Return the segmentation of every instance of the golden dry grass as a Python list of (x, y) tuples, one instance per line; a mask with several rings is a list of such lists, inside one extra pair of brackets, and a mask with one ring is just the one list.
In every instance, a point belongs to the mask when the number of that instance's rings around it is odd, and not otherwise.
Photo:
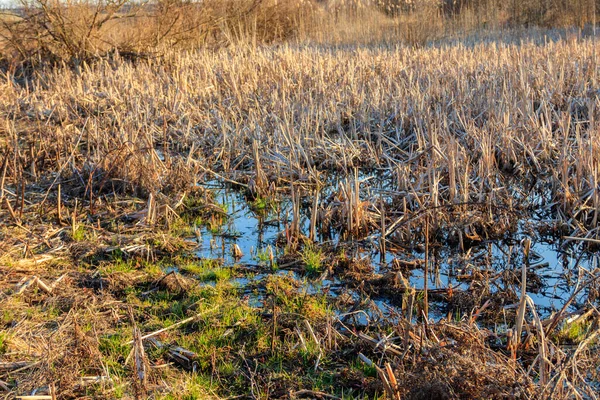
[[(330, 227), (346, 240), (379, 238), (383, 245), (429, 245), (430, 235), (441, 243), (502, 237), (534, 213), (559, 236), (565, 234), (599, 240), (600, 188), (600, 77), (596, 59), (598, 46), (593, 39), (551, 40), (517, 40), (509, 36), (417, 47), (403, 45), (391, 39), (404, 35), (399, 21), (368, 10), (371, 22), (334, 31), (340, 35), (266, 46), (241, 27), (228, 40), (228, 48), (175, 51), (130, 62), (115, 54), (90, 63), (34, 69), (25, 75), (5, 73), (0, 81), (0, 252), (0, 303), (3, 315), (1, 379), (9, 396), (44, 388), (64, 396), (202, 398), (245, 395), (254, 398), (318, 395), (313, 389), (331, 388), (321, 380), (339, 380), (362, 396), (454, 397), (531, 398), (542, 395), (557, 399), (593, 393), (598, 314), (593, 306), (578, 318), (584, 332), (559, 332), (576, 343), (575, 348), (562, 347), (553, 328), (568, 315), (562, 312), (542, 323), (536, 315), (525, 320), (526, 340), (513, 343), (506, 331), (501, 338), (473, 324), (480, 310), (461, 323), (413, 324), (414, 290), (397, 276), (367, 279), (359, 269), (373, 268), (337, 255), (345, 279), (367, 293), (390, 290), (411, 292), (409, 317), (383, 326), (394, 334), (376, 340), (378, 326), (361, 335), (343, 327), (343, 318), (329, 318), (326, 296), (307, 296), (294, 289), (297, 282), (272, 275), (264, 281), (271, 300), (260, 308), (252, 307), (225, 281), (201, 288), (196, 277), (163, 277), (163, 270), (190, 261), (180, 253), (191, 246), (175, 233), (183, 208), (209, 210), (220, 222), (224, 214), (197, 185), (215, 178), (247, 188), (252, 197), (284, 192), (294, 199), (294, 220), (283, 236), (296, 247), (302, 244), (298, 218), (302, 198), (312, 200), (311, 231)], [(152, 332), (197, 314), (206, 312), (189, 327), (166, 332), (161, 341), (196, 350), (198, 375), (166, 363), (173, 354), (138, 343), (130, 353), (129, 341), (139, 328)], [(219, 279), (215, 266), (189, 264), (186, 269)], [(276, 365), (301, 368), (296, 376), (282, 376)], [(373, 370), (358, 374), (352, 364), (358, 358)], [(317, 260), (312, 268), (320, 273), (323, 254), (307, 246)], [(412, 31), (414, 42), (424, 43), (430, 34)], [(332, 367), (316, 374), (323, 355)], [(139, 378), (146, 365), (131, 360), (151, 361), (151, 372)], [(62, 276), (59, 290), (44, 290)], [(593, 288), (597, 278), (592, 277), (584, 283)], [(377, 21), (386, 21), (385, 29), (375, 28)], [(469, 308), (484, 307), (470, 299)], [(381, 34), (371, 41), (369, 31)]]
[[(474, 203), (497, 209), (519, 210), (544, 201), (543, 208), (575, 234), (594, 231), (598, 221), (598, 77), (592, 40), (548, 42), (547, 44), (504, 44), (496, 42), (417, 49), (387, 46), (346, 48), (286, 45), (273, 48), (244, 45), (226, 50), (178, 53), (134, 65), (117, 59), (103, 61), (79, 70), (60, 69), (46, 70), (24, 86), (9, 78), (1, 82), (0, 108), (7, 121), (0, 129), (9, 154), (21, 153), (22, 163), (9, 168), (7, 184), (53, 179), (53, 173), (72, 175), (94, 192), (117, 188), (151, 193), (182, 190), (209, 169), (245, 182), (252, 177), (247, 168), (256, 162), (252, 147), (254, 142), (261, 148), (259, 164), (269, 180), (288, 187), (296, 180), (317, 184), (328, 171), (383, 170), (396, 205), (406, 200), (410, 210)], [(486, 224), (503, 222), (487, 218)]]

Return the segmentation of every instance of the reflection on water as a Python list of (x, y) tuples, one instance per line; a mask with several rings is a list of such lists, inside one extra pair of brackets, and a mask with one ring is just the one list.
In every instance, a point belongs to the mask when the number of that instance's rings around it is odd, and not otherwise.
[[(509, 240), (485, 241), (469, 249), (466, 254), (455, 248), (447, 247), (432, 253), (428, 288), (441, 289), (450, 287), (467, 289), (470, 282), (463, 278), (475, 272), (484, 274), (489, 278), (491, 290), (512, 290), (519, 296), (518, 282), (524, 261), (519, 241), (527, 236), (532, 242), (529, 264), (530, 276), (536, 278), (528, 282), (528, 293), (543, 315), (558, 310), (576, 289), (577, 282), (586, 277), (586, 271), (592, 271), (599, 266), (599, 254), (583, 252), (581, 243), (558, 241), (519, 233)], [(203, 258), (221, 258), (225, 266), (239, 265), (244, 266), (255, 265), (269, 266), (269, 250), (276, 258), (283, 254), (283, 248), (276, 246), (278, 235), (284, 235), (285, 223), (291, 221), (292, 206), (284, 200), (279, 203), (276, 210), (258, 213), (251, 210), (245, 198), (239, 193), (227, 188), (213, 185), (209, 187), (214, 191), (217, 202), (225, 206), (229, 217), (224, 226), (219, 231), (211, 232), (207, 227), (200, 227), (199, 244), (197, 255)], [(376, 273), (388, 272), (394, 259), (423, 260), (424, 254), (414, 251), (388, 252), (382, 260), (375, 242), (353, 247), (349, 254), (356, 258), (366, 258), (372, 262)], [(335, 296), (343, 287), (338, 280), (311, 280), (292, 272), (294, 278), (302, 282), (307, 294), (319, 293), (325, 286), (328, 294)], [(279, 270), (271, 272), (256, 274), (251, 277), (235, 278), (235, 283), (242, 288), (264, 279), (267, 273), (284, 274), (290, 271)], [(410, 271), (409, 281), (412, 286), (418, 289), (423, 287), (423, 270), (419, 268)], [(303, 210), (300, 221), (303, 233), (307, 234), (310, 221), (307, 210)], [(374, 299), (379, 308), (389, 315), (390, 309), (383, 299)], [(258, 305), (262, 304), (262, 297), (254, 291), (247, 294), (254, 297), (252, 302)], [(233, 245), (239, 246), (243, 255), (237, 258), (233, 256)], [(508, 270), (517, 279), (507, 284), (504, 279)], [(573, 302), (571, 308), (578, 308), (578, 301), (587, 295), (583, 290), (580, 297)]]

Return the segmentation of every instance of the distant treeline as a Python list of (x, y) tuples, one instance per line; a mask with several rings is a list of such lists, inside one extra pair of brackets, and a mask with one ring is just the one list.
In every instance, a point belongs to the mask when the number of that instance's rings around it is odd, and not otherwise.
[(319, 1), (331, 7), (360, 9), (365, 7), (374, 6), (388, 15), (393, 17), (420, 12), (425, 8), (435, 8), (447, 18), (454, 18), (467, 16), (490, 22), (509, 23), (515, 25), (535, 25), (549, 27), (581, 25), (594, 22), (594, 14), (600, 11), (600, 0), (325, 0)]
[(442, 8), (446, 14), (453, 15), (471, 11), (485, 16), (500, 15), (513, 25), (536, 25), (550, 27), (578, 25), (582, 28), (584, 24), (594, 22), (594, 16), (600, 8), (600, 0), (444, 0)]
[(148, 2), (133, 0), (14, 0), (11, 10), (0, 11), (0, 61), (7, 63), (69, 62), (74, 63), (98, 58), (116, 52), (133, 56), (159, 54), (167, 50), (227, 46), (235, 42), (267, 43), (294, 40), (327, 43), (370, 43), (386, 41), (422, 45), (437, 38), (450, 36), (459, 32), (490, 29), (534, 26), (549, 27), (588, 27), (595, 22), (596, 13), (600, 8), (600, 0), (155, 0)]

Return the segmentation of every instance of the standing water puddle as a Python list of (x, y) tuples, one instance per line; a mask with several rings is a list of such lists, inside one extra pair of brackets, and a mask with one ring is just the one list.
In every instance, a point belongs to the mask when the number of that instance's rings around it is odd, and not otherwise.
[[(592, 271), (600, 266), (598, 253), (583, 252), (581, 243), (546, 240), (519, 232), (510, 240), (482, 242), (471, 248), (465, 253), (455, 248), (446, 247), (432, 254), (428, 287), (434, 289), (468, 290), (470, 283), (469, 275), (484, 272), (490, 281), (492, 291), (511, 291), (519, 296), (519, 281), (524, 260), (519, 240), (528, 237), (532, 240), (529, 271), (534, 272), (532, 279), (528, 278), (528, 293), (544, 316), (560, 309), (582, 281), (587, 277), (587, 271)], [(225, 267), (237, 265), (249, 271), (261, 270), (232, 280), (242, 289), (254, 287), (271, 274), (288, 275), (301, 283), (304, 294), (314, 294), (323, 291), (334, 297), (348, 290), (337, 277), (326, 276), (307, 278), (296, 270), (289, 270), (285, 264), (271, 270), (269, 260), (271, 252), (275, 259), (283, 255), (284, 249), (276, 243), (278, 238), (285, 235), (285, 224), (293, 218), (291, 202), (283, 200), (277, 205), (277, 211), (254, 212), (243, 195), (224, 186), (212, 184), (207, 186), (215, 195), (216, 202), (222, 205), (229, 217), (223, 226), (211, 230), (204, 226), (199, 227), (197, 256), (206, 259), (221, 259)], [(376, 246), (373, 242), (352, 251), (352, 258), (361, 258), (373, 265), (375, 274), (390, 273), (394, 259), (399, 258), (409, 261), (422, 260), (424, 255), (416, 251), (388, 252), (382, 261)], [(423, 269), (415, 268), (406, 274), (411, 286), (417, 289), (423, 289)], [(372, 302), (385, 314), (395, 309), (387, 298), (375, 296)], [(302, 232), (307, 234), (310, 222), (307, 210), (302, 210), (300, 224)], [(432, 317), (446, 316), (443, 303), (433, 307)], [(262, 297), (249, 289), (244, 292), (255, 297), (250, 304), (261, 305)], [(571, 309), (578, 309), (578, 301), (587, 295), (583, 292), (572, 302)], [(518, 279), (506, 284), (502, 278), (508, 275)], [(234, 246), (238, 247), (242, 255), (234, 258)], [(356, 291), (351, 291), (355, 300), (360, 297)]]

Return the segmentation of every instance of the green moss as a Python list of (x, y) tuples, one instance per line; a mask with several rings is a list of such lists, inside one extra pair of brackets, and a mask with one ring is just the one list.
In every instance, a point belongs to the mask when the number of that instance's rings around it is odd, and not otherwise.
[(591, 331), (592, 325), (587, 319), (583, 318), (572, 322), (564, 324), (560, 331), (557, 334), (557, 339), (559, 343), (570, 344), (577, 344), (586, 339)]
[(200, 259), (202, 260), (187, 263), (180, 266), (179, 269), (183, 272), (195, 275), (202, 275), (207, 271), (221, 266), (221, 262), (218, 260), (205, 258), (207, 259)]
[(120, 259), (116, 259), (115, 261), (104, 265), (103, 267), (99, 268), (100, 272), (104, 275), (109, 275), (115, 273), (128, 273), (133, 271), (136, 269), (137, 263), (135, 260), (131, 259), (126, 260)]
[(363, 373), (365, 376), (370, 377), (377, 377), (377, 371), (374, 365), (369, 365), (364, 362), (358, 358), (357, 358), (350, 364), (350, 368), (357, 370)]
[(0, 355), (4, 354), (7, 352), (8, 346), (8, 335), (4, 332), (0, 332)]
[(263, 211), (267, 208), (268, 204), (266, 200), (262, 198), (258, 197), (253, 201), (249, 203), (250, 208), (253, 210), (258, 211)]
[(162, 276), (163, 274), (163, 270), (160, 265), (159, 265), (155, 263), (151, 263), (144, 266), (144, 271), (154, 279), (156, 279)]
[(11, 310), (6, 309), (2, 311), (2, 323), (6, 325), (8, 325), (14, 321), (15, 317), (15, 313)]
[(222, 267), (220, 261), (212, 259), (204, 259), (200, 261), (186, 264), (180, 267), (180, 270), (186, 273), (194, 275), (200, 281), (204, 282), (213, 281), (217, 282), (230, 280), (233, 274), (232, 268), (228, 267)]
[(130, 350), (130, 346), (123, 344), (126, 342), (127, 338), (123, 336), (120, 332), (118, 332), (100, 337), (99, 344), (99, 349), (102, 353), (111, 357), (127, 357)]
[(207, 281), (226, 281), (231, 279), (232, 274), (230, 268), (220, 267), (207, 271), (203, 274), (199, 276), (199, 280), (206, 282)]
[(317, 247), (311, 244), (307, 244), (303, 249), (301, 253), (301, 258), (305, 266), (305, 270), (309, 275), (313, 275), (322, 272), (322, 267), (323, 255), (321, 250)]
[[(194, 236), (195, 232), (195, 226), (186, 218), (181, 218), (171, 223), (168, 233), (173, 236), (178, 237), (187, 237)], [(159, 245), (158, 243), (154, 245)]]
[(267, 248), (257, 251), (256, 256), (255, 255), (256, 260), (262, 263), (268, 263), (270, 260), (270, 255), (269, 250), (270, 249)]
[(210, 376), (205, 375), (201, 374), (193, 374), (190, 379), (186, 381), (185, 386), (185, 392), (182, 394), (181, 399), (186, 400), (195, 400), (206, 399), (208, 393), (212, 391), (213, 384), (211, 380)]
[(116, 384), (112, 393), (116, 399), (120, 399), (125, 397), (125, 392), (126, 384)]
[(73, 231), (72, 229), (71, 236), (72, 240), (76, 242), (80, 242), (86, 239), (86, 231), (84, 226), (82, 225), (77, 225)]

